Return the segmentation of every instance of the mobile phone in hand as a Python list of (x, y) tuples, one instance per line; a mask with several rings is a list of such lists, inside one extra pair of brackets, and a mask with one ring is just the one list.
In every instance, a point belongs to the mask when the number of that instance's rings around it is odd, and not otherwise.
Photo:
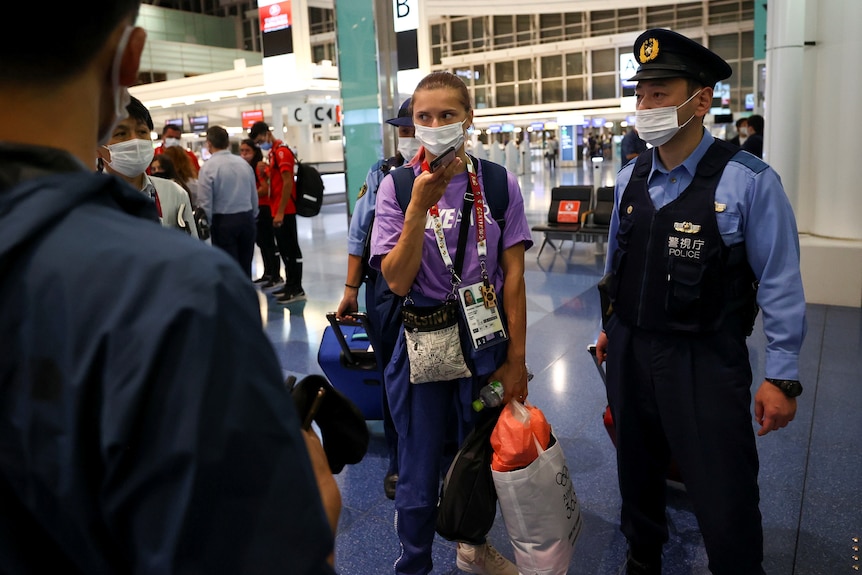
[(430, 172), (434, 173), (439, 169), (444, 168), (454, 160), (456, 156), (454, 147), (450, 147), (434, 159), (429, 165)]

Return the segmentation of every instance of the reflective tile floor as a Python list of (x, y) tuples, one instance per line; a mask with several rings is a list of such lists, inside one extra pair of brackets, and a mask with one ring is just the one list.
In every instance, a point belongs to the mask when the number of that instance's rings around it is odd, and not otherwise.
[[(761, 461), (761, 506), (765, 535), (765, 570), (772, 575), (836, 575), (861, 571), (862, 502), (862, 312), (858, 309), (817, 305), (808, 306), (809, 330), (802, 357), (802, 380), (805, 385), (796, 420), (787, 428), (757, 440)], [(536, 376), (530, 386), (530, 400), (544, 411), (564, 449), (584, 516), (584, 527), (568, 572), (572, 575), (618, 575), (625, 555), (625, 541), (618, 528), (619, 507), (614, 451), (600, 419), (606, 400), (601, 380), (585, 347), (597, 337), (599, 315), (596, 285), (604, 261), (595, 244), (565, 244), (561, 252), (546, 248), (540, 260), (535, 257), (542, 239), (536, 235), (536, 246), (526, 254), (526, 277), (528, 308), (527, 359)], [(345, 277), (347, 216), (345, 203), (326, 205), (318, 218), (298, 220), (304, 259), (304, 285), (309, 301), (284, 307), (261, 292), (261, 312), (286, 374), (323, 373), (316, 362), (327, 311), (334, 311), (341, 297)], [(372, 437), (369, 453), (359, 465), (349, 466), (337, 476), (344, 504), (337, 536), (336, 567), (342, 575), (389, 574), (400, 549), (394, 529), (394, 504), (383, 495), (382, 479), (386, 469), (385, 445), (379, 422), (370, 422)], [(694, 515), (683, 491), (669, 491), (670, 542), (665, 548), (665, 575), (709, 574), (706, 556)], [(590, 184), (599, 176), (603, 185), (612, 185), (617, 166), (559, 168), (551, 174), (536, 160), (533, 174), (520, 177), (530, 224), (545, 220), (552, 186), (562, 184)], [(434, 574), (457, 574), (454, 544), (438, 538), (434, 550)], [(762, 377), (764, 340), (759, 323), (749, 341), (755, 379)], [(499, 515), (489, 538), (505, 556), (513, 556)]]

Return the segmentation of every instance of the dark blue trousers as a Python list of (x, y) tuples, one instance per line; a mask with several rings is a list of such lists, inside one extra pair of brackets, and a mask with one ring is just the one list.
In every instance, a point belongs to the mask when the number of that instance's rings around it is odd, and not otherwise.
[(648, 557), (658, 553), (668, 537), (665, 509), (666, 473), (672, 454), (677, 461), (703, 535), (711, 572), (717, 575), (762, 575), (763, 540), (757, 478), (759, 465), (751, 414), (751, 372), (744, 328), (729, 324), (715, 334), (656, 333), (633, 329), (612, 317), (606, 328), (609, 341), (607, 370), (608, 396), (616, 425), (619, 482), (622, 499), (621, 528), (635, 553)]
[(213, 214), (213, 220), (211, 226), (211, 236), (212, 244), (226, 251), (231, 257), (237, 261), (248, 277), (251, 277), (251, 265), (254, 252), (256, 225), (252, 211), (238, 213), (226, 214)]
[[(375, 273), (373, 277), (366, 278), (366, 312), (368, 316), (377, 352), (377, 358), (382, 371), (391, 359), (400, 330), (401, 323), (400, 312), (400, 297), (391, 292), (382, 274)], [(391, 415), (384, 376), (382, 391), (383, 425), (388, 450), (389, 462), (386, 476), (398, 473), (398, 437)]]

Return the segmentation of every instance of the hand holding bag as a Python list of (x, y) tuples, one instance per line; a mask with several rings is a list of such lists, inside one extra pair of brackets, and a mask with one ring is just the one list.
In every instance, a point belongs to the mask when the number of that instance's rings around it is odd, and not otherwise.
[(490, 443), (490, 437), (502, 408), (486, 409), (488, 418), (480, 422), (466, 438), (450, 466), (443, 483), (438, 508), (436, 532), (446, 539), (479, 545), (485, 542), (485, 537), (492, 527), (496, 514), (497, 497), (491, 473), (491, 466), (492, 449)]
[(550, 447), (545, 451), (535, 439), (539, 456), (525, 468), (505, 472), (491, 471), (504, 521), (512, 543), (517, 566), (521, 575), (566, 575), (574, 550), (574, 546), (582, 527), (580, 508), (561, 446), (552, 433)]

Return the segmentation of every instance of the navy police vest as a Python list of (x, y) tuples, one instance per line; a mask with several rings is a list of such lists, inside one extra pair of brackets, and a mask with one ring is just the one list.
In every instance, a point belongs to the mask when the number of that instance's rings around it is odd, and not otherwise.
[(749, 334), (755, 313), (756, 280), (746, 258), (744, 242), (728, 247), (723, 243), (716, 218), (715, 192), (724, 168), (739, 148), (716, 139), (699, 163), (693, 180), (677, 199), (656, 211), (649, 194), (647, 179), (651, 168), (654, 149), (642, 154), (637, 158), (632, 177), (622, 195), (619, 207), (618, 249), (613, 253), (611, 295), (614, 313), (629, 325), (653, 331), (711, 332), (719, 329), (730, 313), (739, 312)]

